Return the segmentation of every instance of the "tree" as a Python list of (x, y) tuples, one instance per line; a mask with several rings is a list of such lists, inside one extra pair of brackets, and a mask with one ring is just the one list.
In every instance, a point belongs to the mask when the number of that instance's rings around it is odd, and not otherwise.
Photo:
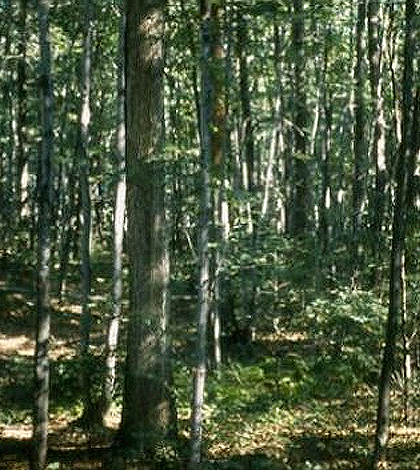
[(293, 9), (292, 37), (294, 54), (294, 73), (293, 77), (294, 81), (294, 131), (293, 135), (294, 143), (293, 174), (293, 192), (289, 222), (290, 233), (295, 236), (302, 236), (308, 228), (309, 212), (309, 167), (307, 159), (307, 118), (308, 112), (306, 104), (305, 77), (305, 50), (304, 46), (305, 28), (304, 20), (305, 16), (304, 3), (302, 0), (293, 0)]
[(386, 171), (385, 134), (384, 101), (382, 88), (383, 80), (383, 40), (386, 36), (384, 29), (380, 24), (384, 24), (381, 3), (379, 0), (369, 0), (367, 4), (368, 30), (368, 45), (369, 67), (370, 72), (369, 76), (373, 109), (373, 130), (372, 153), (372, 162), (375, 169), (375, 190), (372, 207), (373, 211), (373, 235), (374, 245), (373, 250), (376, 257), (380, 251), (380, 244), (385, 202), (384, 192), (387, 178)]
[(38, 232), (38, 280), (35, 366), (35, 398), (33, 432), (34, 454), (31, 464), (33, 470), (45, 470), (47, 461), (48, 412), (49, 404), (49, 356), (48, 351), (50, 331), (50, 272), (51, 250), (50, 230), (51, 218), (51, 188), (52, 179), (51, 172), (53, 145), (53, 92), (51, 70), (51, 58), (49, 28), (49, 0), (39, 0), (38, 6), (40, 53), (40, 82), (42, 98), (42, 143), (39, 161), (38, 188), (39, 201)]
[(401, 313), (403, 306), (403, 272), (405, 252), (405, 242), (407, 226), (407, 213), (412, 195), (411, 183), (418, 151), (419, 132), (418, 101), (420, 97), (418, 93), (415, 100), (413, 95), (414, 49), (416, 29), (414, 22), (416, 6), (414, 0), (406, 0), (405, 7), (405, 28), (403, 80), (401, 145), (397, 156), (396, 169), (396, 190), (392, 230), (392, 248), (390, 262), (389, 293), (389, 306), (386, 330), (385, 344), (379, 386), (377, 415), (373, 461), (373, 468), (385, 461), (386, 457), (386, 450), (389, 434), (390, 395), (391, 379), (395, 364), (396, 356), (396, 343)]
[(197, 337), (197, 361), (194, 374), (191, 426), (191, 452), (189, 466), (190, 470), (199, 470), (202, 456), (202, 411), (204, 403), (204, 395), (206, 375), (207, 351), (207, 327), (211, 305), (210, 282), (209, 230), (212, 210), (211, 205), (211, 181), (212, 134), (211, 130), (212, 118), (212, 101), (213, 95), (211, 73), (212, 41), (212, 25), (214, 20), (212, 2), (201, 0), (200, 4), (202, 41), (201, 100), (201, 113), (200, 117), (201, 129), (200, 137), (201, 169), (201, 185), (199, 241), (199, 277), (198, 300)]
[(357, 5), (356, 36), (356, 53), (354, 73), (355, 89), (355, 102), (354, 131), (353, 149), (354, 157), (353, 184), (353, 192), (352, 196), (353, 202), (352, 224), (353, 236), (353, 258), (357, 264), (359, 253), (359, 243), (360, 231), (362, 223), (362, 207), (365, 189), (364, 175), (365, 159), (365, 123), (366, 119), (365, 114), (365, 107), (363, 90), (364, 80), (364, 71), (363, 67), (364, 59), (364, 51), (363, 34), (365, 25), (366, 13), (366, 4), (365, 0), (358, 0)]
[(120, 444), (135, 448), (140, 454), (153, 455), (159, 442), (168, 437), (173, 419), (169, 381), (167, 330), (167, 289), (169, 270), (166, 236), (165, 207), (165, 170), (163, 154), (163, 101), (162, 88), (163, 66), (164, 12), (165, 1), (126, 0), (126, 126), (127, 216), (128, 220), (127, 241), (129, 272), (129, 317), (122, 419), (119, 435)]
[(125, 113), (125, 69), (124, 50), (125, 28), (125, 13), (121, 10), (118, 58), (117, 57), (118, 69), (118, 81), (117, 85), (118, 89), (117, 132), (117, 181), (115, 191), (114, 213), (113, 224), (113, 275), (112, 308), (111, 314), (108, 325), (106, 348), (106, 367), (105, 378), (103, 386), (103, 396), (105, 401), (104, 414), (109, 409), (115, 389), (118, 335), (121, 317), (121, 313), (123, 290), (123, 262), (123, 247), (125, 212)]
[(27, 122), (27, 85), (26, 81), (27, 39), (27, 0), (21, 0), (19, 12), (19, 38), (18, 53), (19, 57), (17, 65), (17, 96), (18, 100), (17, 107), (16, 140), (17, 175), (16, 182), (17, 204), (19, 216), (28, 216), (28, 182), (28, 165), (26, 128)]
[(81, 333), (82, 387), (84, 395), (84, 422), (90, 425), (93, 417), (91, 389), (90, 344), (91, 316), (90, 307), (91, 281), (91, 201), (89, 178), (90, 170), (90, 163), (88, 151), (89, 137), (89, 129), (91, 118), (91, 71), (92, 5), (90, 0), (86, 0), (84, 4), (83, 44), (83, 51), (80, 82), (81, 90), (80, 117), (80, 125), (78, 146), (80, 162), (80, 192), (81, 208), (80, 212), (81, 226), (81, 292), (82, 302)]

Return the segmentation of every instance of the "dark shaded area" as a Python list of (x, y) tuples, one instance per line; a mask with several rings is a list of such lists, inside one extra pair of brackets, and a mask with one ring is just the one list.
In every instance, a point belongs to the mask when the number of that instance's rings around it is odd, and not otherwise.
[(311, 435), (305, 435), (297, 437), (291, 440), (288, 450), (289, 458), (289, 462), (321, 462), (344, 461), (356, 463), (362, 468), (368, 465), (368, 461), (366, 457), (366, 449), (369, 448), (369, 443), (370, 437), (357, 433), (353, 433), (348, 436), (320, 435), (321, 436)]

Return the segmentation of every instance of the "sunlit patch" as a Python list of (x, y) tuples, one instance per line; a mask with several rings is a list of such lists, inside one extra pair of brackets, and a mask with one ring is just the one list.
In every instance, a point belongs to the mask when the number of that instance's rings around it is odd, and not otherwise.
[(16, 424), (14, 425), (9, 425), (3, 429), (0, 429), (0, 436), (4, 439), (11, 439), (19, 441), (21, 440), (30, 439), (32, 436), (32, 424)]
[(10, 356), (14, 355), (25, 356), (33, 356), (35, 342), (26, 335), (16, 335), (12, 336), (8, 335), (0, 334), (0, 354), (4, 356)]

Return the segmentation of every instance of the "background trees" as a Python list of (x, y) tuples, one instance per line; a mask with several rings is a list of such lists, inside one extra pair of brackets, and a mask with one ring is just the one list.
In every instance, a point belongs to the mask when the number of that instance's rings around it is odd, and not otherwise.
[[(43, 154), (38, 95), (38, 65), (43, 63), (36, 41), (41, 31), (33, 4), (23, 1), (1, 3), (0, 142), (0, 250), (5, 282), (24, 291), (26, 297), (35, 289), (37, 229), (49, 223), (42, 211), (51, 212), (51, 274), (53, 315), (83, 307), (84, 316), (75, 318), (90, 365), (85, 380), (86, 404), (100, 401), (103, 377), (116, 384), (114, 408), (123, 400), (121, 441), (156, 447), (159, 417), (172, 415), (169, 395), (174, 391), (182, 403), (189, 389), (180, 376), (198, 363), (190, 345), (201, 334), (200, 365), (218, 365), (220, 378), (238, 360), (243, 374), (252, 357), (258, 392), (263, 396), (269, 388), (282, 409), (292, 405), (298, 391), (309, 400), (320, 393), (318, 382), (333, 377), (340, 397), (363, 385), (372, 388), (378, 381), (384, 305), (397, 319), (404, 304), (404, 352), (398, 322), (391, 321), (388, 333), (394, 358), (386, 372), (387, 387), (396, 384), (404, 363), (410, 365), (414, 382), (418, 367), (417, 312), (418, 268), (417, 230), (418, 84), (418, 5), (384, 1), (244, 1), (204, 2), (202, 10), (196, 1), (128, 2), (127, 85), (123, 85), (121, 41), (121, 8), (114, 1), (89, 2), (86, 12), (64, 1), (55, 2), (50, 8), (54, 113), (51, 133), (55, 137), (50, 208), (37, 205), (37, 175), (43, 172), (38, 157)], [(270, 336), (280, 342), (293, 332), (315, 347), (314, 359), (288, 349), (273, 352)], [(127, 89), (127, 169), (123, 163), (123, 87)], [(123, 174), (127, 170), (127, 231), (123, 244)], [(121, 345), (128, 343), (127, 356), (115, 346), (115, 324), (122, 321)], [(167, 352), (174, 351), (175, 385), (171, 385), (167, 372)], [(209, 400), (217, 400), (219, 391), (211, 389), (218, 375), (209, 373)], [(115, 269), (114, 306), (111, 313), (110, 274)], [(398, 239), (400, 258), (393, 278), (388, 267), (394, 264)], [(203, 306), (201, 329), (197, 329), (195, 313)], [(109, 373), (95, 366), (106, 363), (102, 350), (107, 350)], [(111, 317), (107, 347), (101, 338)], [(416, 404), (416, 394), (408, 394), (407, 403)], [(405, 278), (400, 272), (405, 253)], [(113, 269), (110, 263), (112, 250), (116, 255)], [(209, 34), (202, 28), (210, 18)], [(204, 50), (209, 60), (200, 60)]]

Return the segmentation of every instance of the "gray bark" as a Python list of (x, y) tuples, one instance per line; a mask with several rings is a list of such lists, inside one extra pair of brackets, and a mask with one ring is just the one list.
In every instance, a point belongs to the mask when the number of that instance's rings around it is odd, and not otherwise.
[(162, 81), (163, 77), (164, 1), (128, 0), (126, 4), (126, 154), (127, 186), (127, 240), (129, 271), (129, 314), (126, 367), (123, 400), (122, 420), (119, 435), (121, 445), (132, 448), (141, 455), (153, 455), (159, 443), (169, 437), (174, 421), (170, 382), (167, 339), (169, 266), (166, 231), (165, 204), (165, 169), (162, 151), (164, 142)]
[(353, 143), (354, 159), (353, 182), (353, 258), (356, 264), (355, 269), (358, 267), (358, 257), (360, 232), (362, 212), (362, 205), (364, 197), (365, 187), (365, 170), (364, 172), (366, 157), (365, 134), (365, 124), (366, 120), (365, 113), (365, 107), (363, 91), (364, 80), (365, 80), (363, 67), (364, 55), (364, 48), (363, 33), (365, 28), (366, 12), (366, 7), (365, 0), (358, 0), (357, 5), (356, 44), (356, 53), (354, 74), (355, 88), (354, 145)]
[(210, 310), (210, 270), (209, 231), (210, 219), (212, 211), (211, 204), (210, 173), (211, 151), (211, 127), (212, 91), (210, 70), (211, 56), (211, 19), (210, 6), (207, 1), (201, 0), (202, 25), (202, 71), (201, 94), (201, 190), (200, 207), (201, 213), (199, 239), (199, 264), (200, 268), (199, 283), (199, 294), (197, 328), (197, 362), (194, 374), (191, 427), (191, 450), (189, 470), (199, 470), (202, 457), (202, 413), (204, 402), (204, 396), (206, 373), (207, 351), (207, 327)]
[(51, 171), (53, 147), (53, 91), (51, 71), (51, 57), (49, 27), (49, 11), (50, 5), (48, 0), (39, 0), (38, 7), (40, 51), (40, 80), (42, 99), (42, 145), (39, 164), (38, 186), (39, 196), (38, 241), (38, 279), (35, 365), (35, 401), (33, 421), (33, 437), (34, 451), (31, 466), (33, 470), (45, 470), (47, 461), (47, 452), (49, 393), (49, 355), (48, 351), (50, 331), (50, 281), (51, 241), (50, 237), (51, 229)]
[(82, 308), (81, 325), (82, 386), (84, 397), (84, 418), (86, 418), (86, 424), (90, 424), (90, 408), (92, 404), (91, 394), (90, 345), (91, 316), (90, 307), (91, 275), (91, 201), (89, 180), (90, 166), (88, 150), (89, 138), (89, 129), (91, 117), (90, 103), (91, 81), (91, 51), (92, 29), (92, 6), (90, 0), (86, 0), (84, 6), (84, 28), (83, 53), (81, 71), (81, 96), (79, 145), (80, 157), (80, 181), (81, 211), (80, 215), (81, 229), (81, 304)]
[(392, 248), (390, 262), (389, 303), (388, 315), (386, 328), (385, 345), (379, 384), (377, 416), (373, 460), (373, 468), (379, 467), (386, 459), (386, 450), (389, 437), (390, 402), (391, 380), (394, 369), (396, 356), (396, 341), (399, 330), (399, 325), (403, 304), (403, 265), (405, 253), (405, 241), (407, 226), (407, 213), (410, 202), (412, 196), (410, 186), (414, 168), (414, 164), (419, 148), (418, 144), (419, 118), (418, 114), (420, 97), (418, 92), (414, 100), (413, 81), (414, 58), (413, 54), (415, 41), (416, 29), (414, 22), (416, 5), (414, 0), (406, 0), (405, 7), (405, 32), (403, 81), (401, 145), (398, 154), (396, 168), (396, 191), (394, 207), (392, 234)]
[(106, 374), (104, 384), (105, 413), (109, 407), (114, 394), (116, 375), (117, 347), (122, 307), (123, 285), (123, 281), (122, 277), (123, 273), (123, 246), (125, 211), (125, 133), (125, 72), (124, 49), (125, 27), (125, 13), (121, 11), (120, 28), (120, 38), (118, 64), (118, 111), (117, 140), (118, 176), (115, 193), (113, 231), (113, 274), (112, 307), (111, 315), (108, 326), (106, 348)]
[(293, 9), (292, 37), (294, 54), (294, 141), (293, 177), (292, 205), (290, 213), (289, 224), (290, 233), (295, 236), (302, 236), (308, 228), (309, 210), (309, 171), (307, 159), (307, 118), (308, 114), (306, 102), (305, 83), (305, 56), (304, 39), (305, 31), (304, 18), (305, 16), (303, 0), (293, 0)]

